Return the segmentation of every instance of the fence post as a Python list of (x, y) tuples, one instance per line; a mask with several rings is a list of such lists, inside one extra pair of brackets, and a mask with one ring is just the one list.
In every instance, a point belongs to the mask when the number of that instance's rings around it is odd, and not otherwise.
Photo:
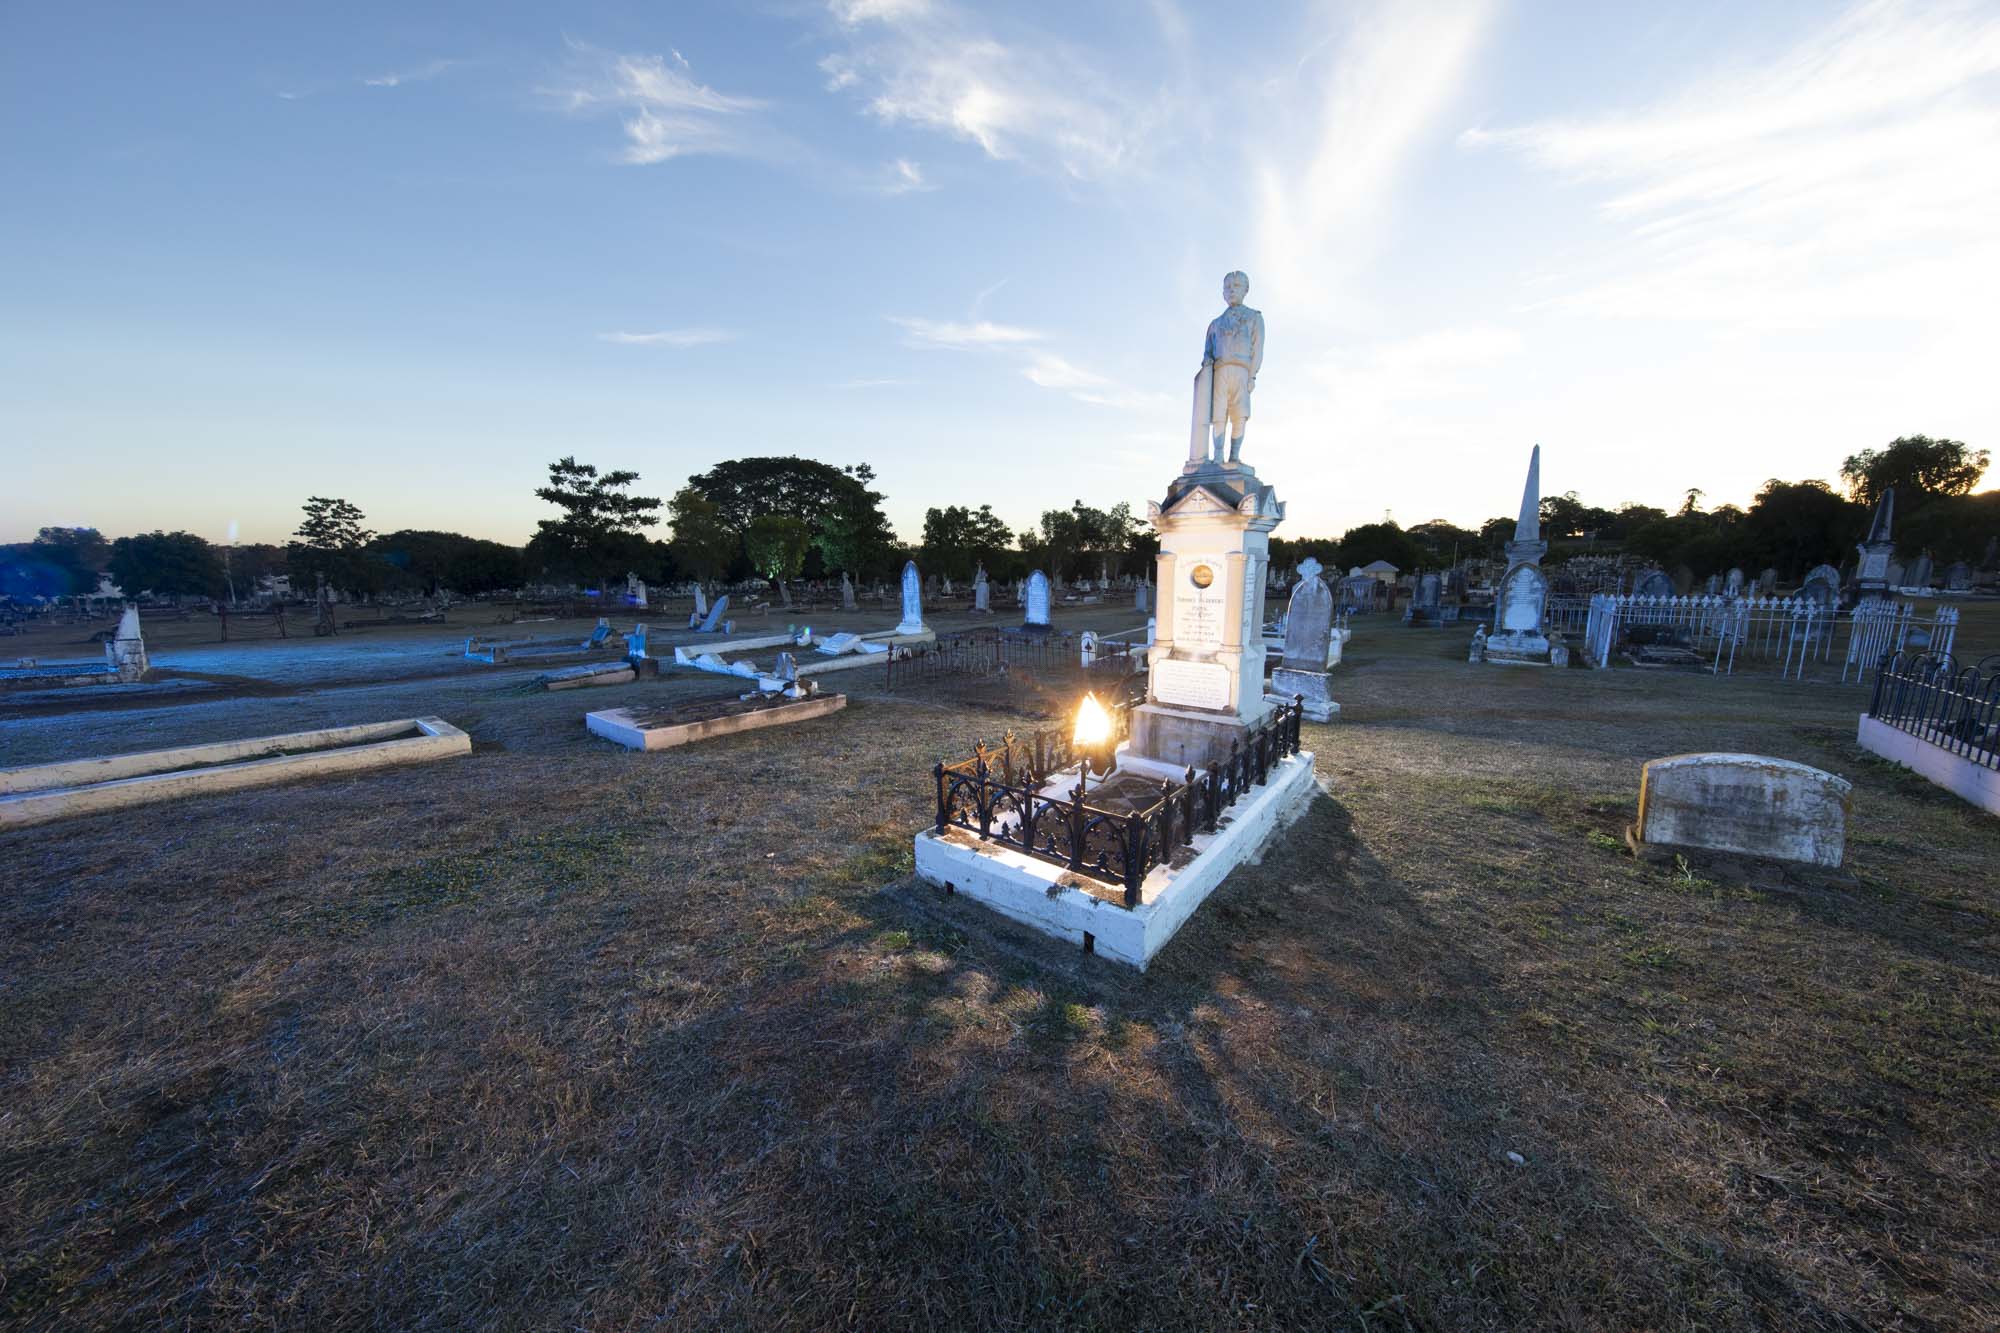
[(934, 767), (934, 776), (936, 787), (936, 831), (942, 835), (948, 827), (945, 776), (944, 764), (940, 760)]

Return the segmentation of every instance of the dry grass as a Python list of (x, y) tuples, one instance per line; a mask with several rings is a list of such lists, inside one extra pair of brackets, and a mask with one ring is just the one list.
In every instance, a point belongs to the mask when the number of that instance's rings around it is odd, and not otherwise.
[[(1013, 931), (905, 882), (931, 760), (1019, 717), (856, 691), (837, 716), (645, 756), (586, 738), (581, 710), (716, 691), (698, 679), (541, 696), (502, 673), (5, 724), (9, 747), (47, 757), (436, 711), (475, 734), (471, 759), (134, 810), (0, 836), (0, 1313), (21, 1326), (150, 1324), (834, 1327), (1992, 1327), (1997, 1323), (1995, 1157), (2000, 1151), (2000, 824), (1853, 746), (1859, 691), (1738, 680), (1467, 667), (1459, 635), (1364, 623), (1338, 681), (1344, 721), (1308, 732), (1333, 788), (1262, 867), (1237, 875), (1143, 978)], [(1639, 866), (1616, 846), (1644, 757), (1698, 748), (1747, 748), (1829, 767), (1858, 784), (1847, 883)]]

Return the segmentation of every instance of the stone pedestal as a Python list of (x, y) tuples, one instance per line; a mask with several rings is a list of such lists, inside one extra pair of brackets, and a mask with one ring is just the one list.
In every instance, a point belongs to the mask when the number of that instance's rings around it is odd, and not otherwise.
[(1224, 761), (1248, 728), (1265, 716), (1263, 622), (1269, 558), (1268, 535), (1283, 519), (1284, 507), (1247, 465), (1205, 464), (1174, 479), (1163, 502), (1149, 503), (1148, 515), (1160, 537), (1156, 584), (1160, 592), (1154, 646), (1149, 655), (1148, 701), (1132, 712), (1130, 749), (1137, 755), (1182, 768)]
[(1279, 667), (1272, 671), (1267, 703), (1282, 704), (1298, 699), (1302, 701), (1303, 714), (1310, 721), (1329, 722), (1339, 715), (1340, 706), (1330, 695), (1330, 673)]

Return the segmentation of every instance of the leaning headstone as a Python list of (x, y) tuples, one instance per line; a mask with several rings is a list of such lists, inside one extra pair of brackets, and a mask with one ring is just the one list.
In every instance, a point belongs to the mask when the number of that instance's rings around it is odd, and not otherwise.
[(730, 598), (726, 593), (716, 601), (699, 626), (699, 631), (703, 633), (717, 632), (723, 625), (723, 613), (727, 610)]
[(1023, 628), (1027, 633), (1050, 633), (1051, 625), (1050, 619), (1051, 589), (1048, 576), (1042, 571), (1036, 570), (1028, 577), (1024, 599), (1025, 611)]
[(1318, 723), (1329, 721), (1339, 712), (1339, 705), (1330, 696), (1327, 662), (1332, 631), (1333, 594), (1319, 574), (1318, 562), (1309, 557), (1300, 567), (1285, 616), (1286, 629), (1281, 663), (1272, 671), (1270, 698), (1284, 702), (1302, 698), (1305, 715)]
[(898, 635), (916, 635), (926, 633), (928, 628), (923, 624), (921, 604), (921, 578), (913, 560), (906, 562), (901, 581), (902, 618), (896, 629)]
[(1637, 855), (1656, 850), (1662, 857), (1675, 848), (1707, 849), (1837, 868), (1843, 861), (1846, 817), (1851, 806), (1852, 784), (1835, 775), (1792, 761), (1742, 753), (1693, 753), (1649, 761), (1643, 770), (1637, 822), (1628, 828), (1627, 839)]
[(1925, 549), (1909, 569), (1907, 586), (1926, 590), (1931, 586), (1933, 575), (1933, 561), (1929, 551)]
[(633, 631), (627, 636), (626, 647), (626, 656), (628, 660), (639, 660), (648, 658), (648, 627), (643, 624), (636, 624)]
[(694, 586), (693, 596), (694, 602), (694, 619), (690, 624), (699, 623), (700, 618), (705, 617), (708, 613), (708, 602), (704, 586), (698, 582)]

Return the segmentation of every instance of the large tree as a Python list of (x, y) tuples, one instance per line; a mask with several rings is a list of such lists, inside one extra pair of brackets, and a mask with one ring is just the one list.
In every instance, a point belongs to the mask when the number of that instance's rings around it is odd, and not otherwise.
[(823, 571), (845, 570), (857, 574), (882, 572), (893, 556), (896, 541), (881, 507), (883, 495), (871, 488), (876, 475), (869, 464), (838, 466), (795, 456), (762, 456), (725, 461), (691, 478), (688, 485), (714, 505), (717, 522), (741, 540), (754, 520), (766, 514), (796, 518), (808, 525), (811, 552), (818, 556)]
[(467, 595), (518, 587), (524, 582), (522, 549), (455, 533), (421, 530), (402, 530), (374, 539), (369, 549), (397, 572), (399, 582), (405, 587), (428, 593), (447, 589)]
[(84, 595), (94, 592), (99, 583), (99, 574), (107, 569), (110, 547), (101, 534), (92, 527), (42, 527), (31, 546), (32, 558), (44, 570), (45, 580), (51, 591), (45, 595)]
[(976, 511), (963, 506), (932, 507), (926, 511), (923, 529), (922, 562), (928, 571), (959, 578), (970, 578), (979, 563), (994, 564), (1011, 545), (1012, 535), (1006, 524), (994, 513), (990, 504), (982, 504)]
[(369, 591), (380, 582), (381, 571), (365, 558), (365, 549), (375, 534), (362, 527), (364, 512), (343, 498), (311, 496), (302, 507), (304, 517), (287, 548), (287, 562), (295, 590), (311, 594), (318, 579), (323, 577), (329, 585), (357, 591)]
[(785, 514), (766, 514), (753, 519), (744, 537), (745, 552), (758, 573), (778, 586), (784, 604), (790, 605), (789, 581), (800, 574), (809, 547), (810, 531), (804, 520)]
[(155, 532), (119, 538), (111, 546), (108, 571), (123, 590), (133, 597), (147, 592), (157, 596), (220, 596), (226, 589), (221, 555), (204, 539), (190, 532)]
[(1743, 518), (1743, 554), (1751, 564), (1776, 568), (1789, 579), (1799, 577), (1820, 563), (1838, 563), (1861, 533), (1866, 521), (1866, 509), (1840, 496), (1825, 482), (1814, 478), (1790, 484), (1774, 478), (1765, 482)]
[(677, 492), (668, 506), (672, 535), (671, 546), (674, 558), (680, 568), (703, 582), (712, 581), (727, 569), (738, 548), (739, 538), (723, 524), (719, 507), (691, 484)]
[(537, 539), (544, 551), (560, 556), (569, 569), (587, 581), (603, 580), (624, 572), (618, 567), (631, 552), (630, 538), (640, 535), (641, 529), (658, 525), (659, 498), (626, 493), (641, 474), (625, 469), (600, 473), (596, 466), (577, 462), (571, 455), (549, 464), (549, 484), (536, 489), (535, 496), (562, 509), (560, 518), (539, 520)]
[(1928, 498), (1967, 495), (1979, 481), (1990, 461), (1990, 451), (1971, 449), (1960, 441), (1916, 435), (1898, 438), (1883, 449), (1865, 449), (1845, 459), (1839, 473), (1853, 500), (1872, 507), (1889, 486), (1897, 489), (1898, 509), (1907, 513)]
[(1393, 521), (1386, 520), (1349, 529), (1340, 540), (1338, 560), (1343, 568), (1365, 566), (1377, 560), (1386, 560), (1405, 573), (1412, 572), (1423, 563), (1423, 549)]

